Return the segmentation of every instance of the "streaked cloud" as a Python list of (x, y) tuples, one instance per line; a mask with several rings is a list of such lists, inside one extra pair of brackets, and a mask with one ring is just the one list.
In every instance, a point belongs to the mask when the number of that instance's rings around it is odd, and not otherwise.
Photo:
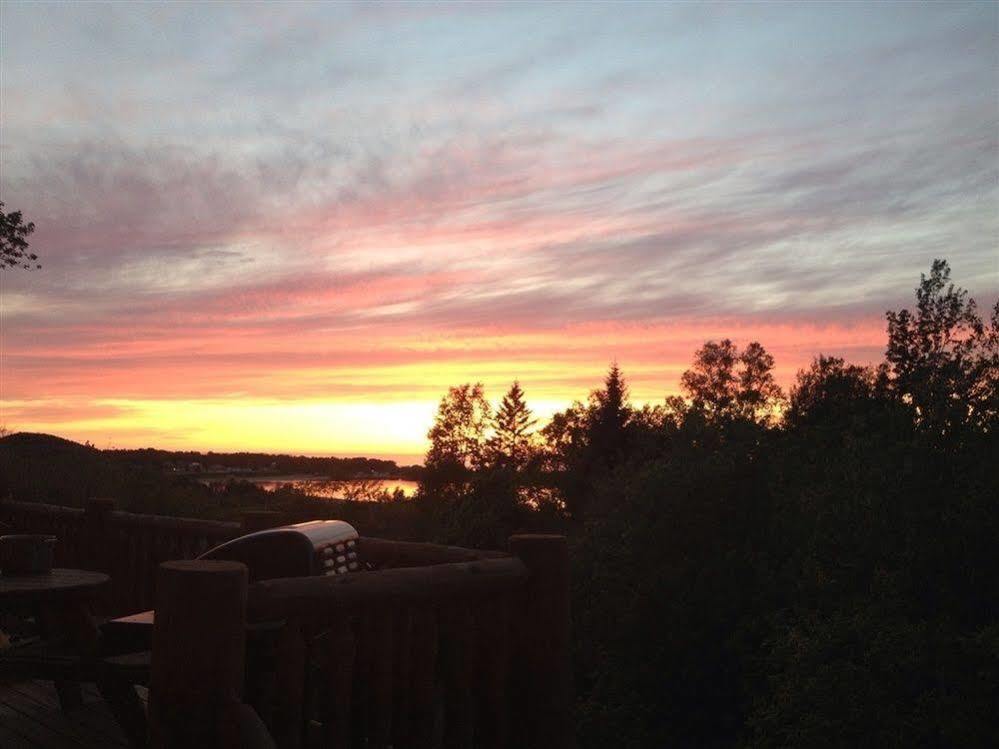
[[(346, 426), (356, 404), (386, 409), (404, 401), (423, 414), (450, 383), (481, 379), (498, 391), (514, 377), (549, 406), (585, 396), (612, 357), (620, 361), (642, 400), (672, 392), (694, 349), (708, 337), (757, 338), (776, 355), (784, 382), (820, 350), (869, 362), (880, 354), (883, 309), (909, 303), (915, 283), (934, 257), (950, 258), (956, 279), (984, 303), (999, 294), (999, 47), (995, 4), (584, 4), (3, 4), (3, 130), (0, 152), (2, 199), (34, 220), (42, 272), (3, 275), (3, 420), (15, 427), (45, 428), (80, 438), (225, 447), (224, 439), (239, 440), (241, 403), (262, 440), (270, 419), (331, 412)], [(295, 450), (358, 452), (343, 431), (300, 439)], [(386, 452), (419, 452), (426, 426), (414, 418)], [(171, 405), (187, 414), (164, 433), (157, 425)], [(199, 408), (237, 426), (197, 426)]]

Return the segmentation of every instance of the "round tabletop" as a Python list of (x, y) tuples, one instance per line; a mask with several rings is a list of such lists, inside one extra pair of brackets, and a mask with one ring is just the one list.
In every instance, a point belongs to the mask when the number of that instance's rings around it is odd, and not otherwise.
[(0, 571), (0, 601), (16, 599), (22, 600), (41, 599), (52, 599), (87, 596), (95, 594), (98, 588), (109, 581), (109, 576), (103, 573), (76, 569), (55, 568), (46, 573), (24, 573), (6, 574)]

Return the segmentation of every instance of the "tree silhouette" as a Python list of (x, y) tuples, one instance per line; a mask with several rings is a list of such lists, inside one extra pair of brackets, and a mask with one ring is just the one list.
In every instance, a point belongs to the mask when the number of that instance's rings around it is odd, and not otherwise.
[(551, 472), (565, 472), (581, 463), (583, 453), (587, 444), (587, 416), (586, 407), (582, 402), (577, 401), (564, 411), (554, 414), (549, 422), (540, 430), (544, 467)]
[(885, 369), (847, 364), (842, 358), (819, 355), (808, 369), (799, 371), (789, 394), (788, 408), (784, 415), (785, 424), (790, 428), (820, 426), (845, 427), (845, 423), (864, 418), (872, 408), (873, 401), (886, 397)]
[(739, 374), (739, 386), (736, 396), (739, 414), (744, 419), (759, 423), (771, 423), (776, 420), (778, 406), (784, 397), (773, 377), (774, 358), (757, 342), (751, 342), (740, 356), (741, 370)]
[(431, 444), (425, 463), (428, 470), (466, 471), (482, 468), (486, 462), (486, 431), (491, 420), (491, 406), (485, 398), (482, 383), (450, 387), (448, 393), (440, 402), (434, 424), (428, 434)]
[(681, 386), (691, 400), (691, 407), (710, 421), (729, 422), (739, 420), (762, 424), (768, 424), (775, 420), (776, 412), (783, 396), (772, 375), (774, 359), (758, 342), (751, 342), (741, 354), (730, 338), (719, 341), (708, 341), (696, 352), (693, 366), (681, 376)]
[[(433, 493), (434, 470), (421, 496), (443, 500), (415, 504), (432, 517), (436, 537), (448, 543), (496, 545), (510, 528), (568, 532), (572, 537), (579, 732), (584, 746), (822, 746), (830, 743), (887, 746), (985, 746), (995, 743), (999, 569), (995, 557), (998, 514), (999, 303), (986, 324), (965, 292), (950, 285), (948, 265), (939, 260), (921, 280), (914, 311), (888, 312), (888, 359), (872, 367), (822, 355), (799, 373), (786, 401), (773, 379), (774, 360), (758, 342), (740, 349), (729, 339), (705, 342), (681, 380), (684, 394), (659, 406), (631, 407), (621, 369), (612, 364), (601, 387), (552, 418), (538, 434), (542, 470), (521, 472), (475, 467), (485, 431), (472, 386), (452, 390), (442, 404), (428, 466), (459, 465), (458, 480)], [(515, 383), (492, 424), (494, 429), (522, 435), (531, 416)]]
[(733, 415), (737, 381), (734, 369), (738, 356), (737, 348), (730, 339), (724, 339), (720, 342), (708, 341), (696, 352), (692, 368), (682, 373), (681, 386), (691, 400), (694, 408), (710, 415), (720, 417)]
[(34, 232), (35, 227), (33, 222), (23, 223), (21, 211), (3, 212), (4, 203), (0, 200), (0, 268), (17, 267), (28, 269), (42, 267), (36, 263), (37, 255), (28, 251), (27, 237)]
[(489, 460), (494, 467), (523, 470), (530, 459), (532, 450), (532, 435), (531, 430), (537, 423), (524, 399), (524, 392), (516, 380), (505, 395), (493, 419), (494, 433), (488, 442)]
[(975, 301), (968, 296), (968, 292), (950, 283), (950, 268), (946, 260), (933, 260), (929, 277), (923, 274), (916, 292), (916, 310), (887, 311), (888, 341), (886, 356), (892, 384), (898, 396), (914, 410), (917, 427), (936, 438), (953, 437), (966, 428), (993, 430), (997, 422), (996, 393), (999, 364), (999, 302), (993, 310), (991, 329), (987, 329), (978, 313)]
[(627, 437), (626, 430), (632, 415), (628, 388), (617, 362), (613, 362), (604, 381), (604, 387), (591, 393), (587, 421), (588, 443), (591, 465), (600, 464), (610, 467), (616, 464), (622, 452), (626, 447)]

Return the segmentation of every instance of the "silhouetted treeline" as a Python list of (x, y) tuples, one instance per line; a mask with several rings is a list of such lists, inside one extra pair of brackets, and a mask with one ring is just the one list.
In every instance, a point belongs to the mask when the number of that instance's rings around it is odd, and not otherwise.
[(950, 284), (948, 264), (937, 260), (917, 290), (916, 309), (888, 313), (888, 345), (884, 362), (870, 367), (820, 355), (785, 394), (772, 379), (773, 359), (758, 342), (741, 349), (728, 340), (706, 342), (681, 380), (683, 395), (643, 409), (630, 405), (625, 377), (616, 364), (586, 403), (575, 403), (537, 432), (530, 431), (531, 417), (519, 385), (510, 391), (497, 419), (478, 384), (452, 388), (441, 402), (421, 491), (440, 541), (494, 546), (515, 528), (562, 528), (572, 539), (579, 737), (583, 747), (750, 746), (990, 746), (999, 732), (999, 306), (984, 321), (967, 293)]
[[(0, 440), (0, 491), (20, 499), (75, 504), (92, 495), (114, 496), (127, 510), (234, 519), (243, 509), (280, 508), (292, 518), (341, 517), (369, 535), (497, 548), (515, 530), (551, 530), (569, 534), (573, 559), (578, 727), (582, 747), (692, 747), (993, 746), (999, 731), (999, 428), (999, 303), (985, 320), (964, 291), (951, 285), (947, 264), (937, 260), (917, 290), (915, 309), (888, 313), (888, 344), (884, 361), (871, 367), (821, 355), (783, 393), (773, 380), (773, 359), (759, 343), (706, 342), (681, 380), (683, 396), (640, 408), (631, 404), (625, 376), (616, 363), (587, 401), (573, 404), (540, 429), (517, 382), (494, 411), (480, 385), (452, 387), (441, 401), (418, 497), (374, 503), (318, 500), (287, 487), (271, 494), (243, 480), (212, 487), (163, 473), (159, 459), (234, 465), (231, 455), (159, 453), (121, 461), (91, 448), (48, 437), (13, 435)], [(280, 471), (322, 473), (322, 469), (287, 467)]]
[(373, 475), (395, 478), (418, 479), (420, 475), (420, 466), (398, 466), (395, 461), (360, 457), (343, 458), (243, 452), (229, 453), (185, 451), (170, 451), (151, 448), (138, 449), (115, 449), (103, 451), (112, 458), (131, 464), (162, 468), (171, 465), (179, 470), (184, 470), (197, 463), (200, 469), (206, 471), (213, 467), (290, 474), (302, 473), (320, 475), (333, 479), (349, 479)]

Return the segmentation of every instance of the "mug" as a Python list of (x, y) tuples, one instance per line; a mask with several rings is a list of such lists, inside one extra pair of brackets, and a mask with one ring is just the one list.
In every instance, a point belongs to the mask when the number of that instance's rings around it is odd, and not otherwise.
[(0, 569), (7, 574), (42, 573), (51, 571), (53, 564), (53, 556), (54, 546), (57, 540), (56, 536), (39, 534), (13, 534), (0, 536)]

